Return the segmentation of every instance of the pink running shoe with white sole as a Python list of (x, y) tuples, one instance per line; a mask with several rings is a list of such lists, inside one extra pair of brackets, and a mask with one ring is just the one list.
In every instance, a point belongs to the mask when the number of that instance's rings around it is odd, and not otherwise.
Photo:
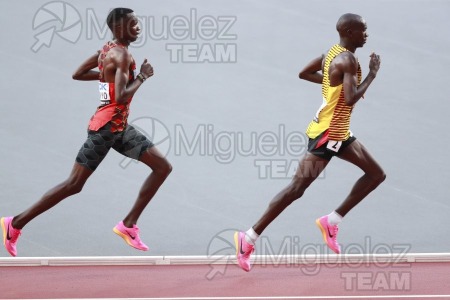
[(338, 225), (333, 225), (329, 224), (328, 220), (328, 216), (324, 216), (316, 220), (316, 223), (318, 227), (319, 227), (321, 231), (325, 242), (331, 250), (337, 254), (340, 254), (341, 250), (341, 248), (337, 241)]
[(13, 228), (12, 223), (13, 217), (3, 217), (0, 222), (1, 224), (3, 235), (3, 242), (6, 249), (12, 256), (16, 256), (17, 255), (16, 244), (18, 239), (21, 234), (21, 230)]
[(113, 229), (113, 231), (124, 239), (127, 244), (139, 250), (145, 251), (149, 250), (149, 247), (142, 242), (139, 236), (139, 228), (135, 225), (133, 225), (133, 228), (129, 228), (124, 225), (122, 220)]
[(251, 254), (254, 252), (254, 245), (252, 245), (245, 240), (245, 233), (243, 232), (235, 232), (234, 237), (235, 244), (236, 248), (236, 253), (237, 261), (239, 265), (244, 271), (249, 272), (251, 268), (250, 259)]

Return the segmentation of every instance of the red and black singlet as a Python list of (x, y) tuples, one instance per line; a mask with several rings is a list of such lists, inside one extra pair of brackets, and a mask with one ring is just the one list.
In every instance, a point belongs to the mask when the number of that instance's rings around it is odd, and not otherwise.
[[(99, 82), (100, 104), (95, 113), (92, 117), (89, 123), (89, 130), (97, 131), (109, 122), (111, 123), (111, 132), (120, 132), (124, 130), (127, 124), (127, 120), (129, 113), (129, 107), (132, 100), (131, 96), (125, 103), (121, 104), (116, 102), (115, 91), (115, 82), (105, 82), (103, 76), (103, 61), (110, 49), (117, 47), (124, 47), (123, 45), (110, 41), (103, 46), (100, 55), (99, 63), (98, 67), (100, 71)], [(134, 62), (130, 65), (129, 76), (129, 82), (135, 81), (135, 73), (136, 66)]]

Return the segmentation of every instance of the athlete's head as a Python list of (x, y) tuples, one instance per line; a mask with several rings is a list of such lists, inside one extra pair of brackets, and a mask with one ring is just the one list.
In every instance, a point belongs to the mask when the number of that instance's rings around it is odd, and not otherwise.
[(362, 47), (365, 43), (368, 36), (367, 32), (367, 26), (365, 21), (360, 15), (348, 13), (341, 16), (336, 24), (336, 28), (339, 33), (341, 40), (345, 40), (346, 42), (351, 44), (354, 48)]
[(115, 38), (128, 42), (134, 42), (137, 38), (140, 31), (137, 18), (132, 9), (126, 8), (114, 8), (109, 14), (106, 21), (108, 26), (111, 30)]

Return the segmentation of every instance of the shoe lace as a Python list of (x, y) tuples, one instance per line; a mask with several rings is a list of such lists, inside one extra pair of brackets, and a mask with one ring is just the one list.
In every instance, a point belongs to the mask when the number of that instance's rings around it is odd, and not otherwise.
[(334, 243), (337, 243), (337, 235), (339, 230), (338, 225), (333, 225), (335, 226), (330, 226), (332, 233), (332, 239)]
[(14, 228), (10, 228), (11, 239), (10, 240), (11, 243), (16, 243), (17, 240), (21, 234), (21, 230), (16, 229)]
[(243, 255), (246, 258), (250, 257), (250, 255), (254, 252), (255, 248), (253, 245), (249, 244), (247, 245), (248, 247)]
[(133, 234), (135, 238), (135, 241), (140, 242), (140, 238), (139, 233), (140, 232), (139, 228), (135, 225), (134, 224), (133, 228), (129, 228), (128, 230), (130, 230)]

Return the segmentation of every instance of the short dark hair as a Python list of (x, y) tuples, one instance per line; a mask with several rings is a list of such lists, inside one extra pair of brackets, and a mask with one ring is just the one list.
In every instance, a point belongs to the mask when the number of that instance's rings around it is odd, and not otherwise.
[(114, 8), (108, 15), (106, 22), (108, 26), (112, 31), (114, 27), (121, 19), (123, 19), (127, 14), (135, 12), (131, 9), (127, 8)]

